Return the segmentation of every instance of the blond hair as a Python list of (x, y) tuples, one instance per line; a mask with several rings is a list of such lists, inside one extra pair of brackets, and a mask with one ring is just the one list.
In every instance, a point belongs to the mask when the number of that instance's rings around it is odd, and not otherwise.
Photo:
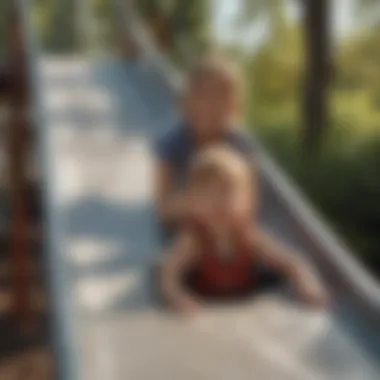
[(244, 156), (238, 153), (234, 150), (224, 145), (217, 145), (201, 151), (194, 157), (190, 164), (188, 180), (188, 185), (201, 184), (211, 179), (218, 178), (226, 178), (233, 181), (237, 181), (244, 186), (247, 186), (247, 191), (252, 192), (252, 170), (251, 166)]
[(231, 91), (239, 97), (239, 98), (243, 96), (243, 83), (240, 72), (234, 63), (226, 58), (215, 54), (208, 54), (203, 56), (192, 65), (188, 71), (187, 88), (189, 89), (205, 79), (211, 77), (221, 79)]

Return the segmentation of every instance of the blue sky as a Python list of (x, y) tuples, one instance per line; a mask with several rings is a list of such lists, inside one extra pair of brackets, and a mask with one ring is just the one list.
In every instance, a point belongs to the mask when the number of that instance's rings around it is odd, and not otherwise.
[[(214, 8), (214, 14), (213, 31), (217, 38), (221, 42), (236, 42), (248, 47), (254, 45), (262, 39), (265, 32), (265, 27), (264, 23), (258, 23), (249, 31), (243, 35), (235, 31), (231, 24), (240, 5), (240, 0), (213, 0)], [(333, 8), (332, 23), (335, 36), (339, 37), (346, 34), (353, 28), (354, 16), (354, 6), (355, 0), (333, 0)], [(300, 14), (300, 10), (296, 5), (296, 1), (292, 0), (287, 0), (287, 10), (291, 18), (298, 18)]]

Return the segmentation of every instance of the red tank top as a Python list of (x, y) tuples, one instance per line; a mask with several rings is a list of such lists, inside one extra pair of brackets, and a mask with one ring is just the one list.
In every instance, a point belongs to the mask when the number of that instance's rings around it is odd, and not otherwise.
[(249, 245), (246, 232), (247, 228), (243, 228), (236, 231), (233, 235), (233, 239), (231, 246), (232, 251), (229, 257), (225, 259), (218, 254), (217, 242), (208, 229), (200, 223), (192, 221), (190, 227), (197, 238), (200, 250), (196, 268), (195, 283), (196, 290), (205, 295), (238, 295), (243, 294), (251, 290), (254, 284), (254, 276), (251, 246)]

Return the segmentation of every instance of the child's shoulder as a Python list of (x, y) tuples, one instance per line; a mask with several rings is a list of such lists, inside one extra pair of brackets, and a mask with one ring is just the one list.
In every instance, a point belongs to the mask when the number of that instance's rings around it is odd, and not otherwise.
[(185, 127), (182, 123), (178, 123), (174, 125), (159, 138), (159, 141), (163, 141), (177, 143), (180, 141), (186, 140), (187, 136)]

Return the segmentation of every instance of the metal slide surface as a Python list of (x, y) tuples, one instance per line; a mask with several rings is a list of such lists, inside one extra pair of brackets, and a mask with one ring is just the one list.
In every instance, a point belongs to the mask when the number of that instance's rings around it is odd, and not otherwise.
[[(160, 248), (152, 210), (152, 162), (149, 143), (173, 124), (176, 117), (173, 99), (158, 86), (146, 67), (115, 61), (89, 61), (79, 58), (50, 57), (39, 62), (43, 87), (42, 102), (46, 112), (46, 124), (50, 130), (50, 147), (55, 188), (55, 211), (60, 221), (60, 253), (72, 276), (69, 302), (75, 321), (75, 336), (78, 343), (82, 379), (95, 380), (166, 380), (171, 379), (192, 380), (196, 379), (241, 380), (252, 379), (281, 380), (376, 380), (379, 372), (376, 346), (368, 343), (368, 322), (361, 312), (341, 300), (330, 314), (307, 310), (292, 304), (280, 294), (261, 295), (249, 304), (217, 310), (207, 310), (195, 320), (183, 320), (157, 307), (153, 269), (160, 256)], [(302, 243), (287, 214), (264, 181), (263, 186), (263, 223), (285, 240), (303, 251), (309, 250)]]

